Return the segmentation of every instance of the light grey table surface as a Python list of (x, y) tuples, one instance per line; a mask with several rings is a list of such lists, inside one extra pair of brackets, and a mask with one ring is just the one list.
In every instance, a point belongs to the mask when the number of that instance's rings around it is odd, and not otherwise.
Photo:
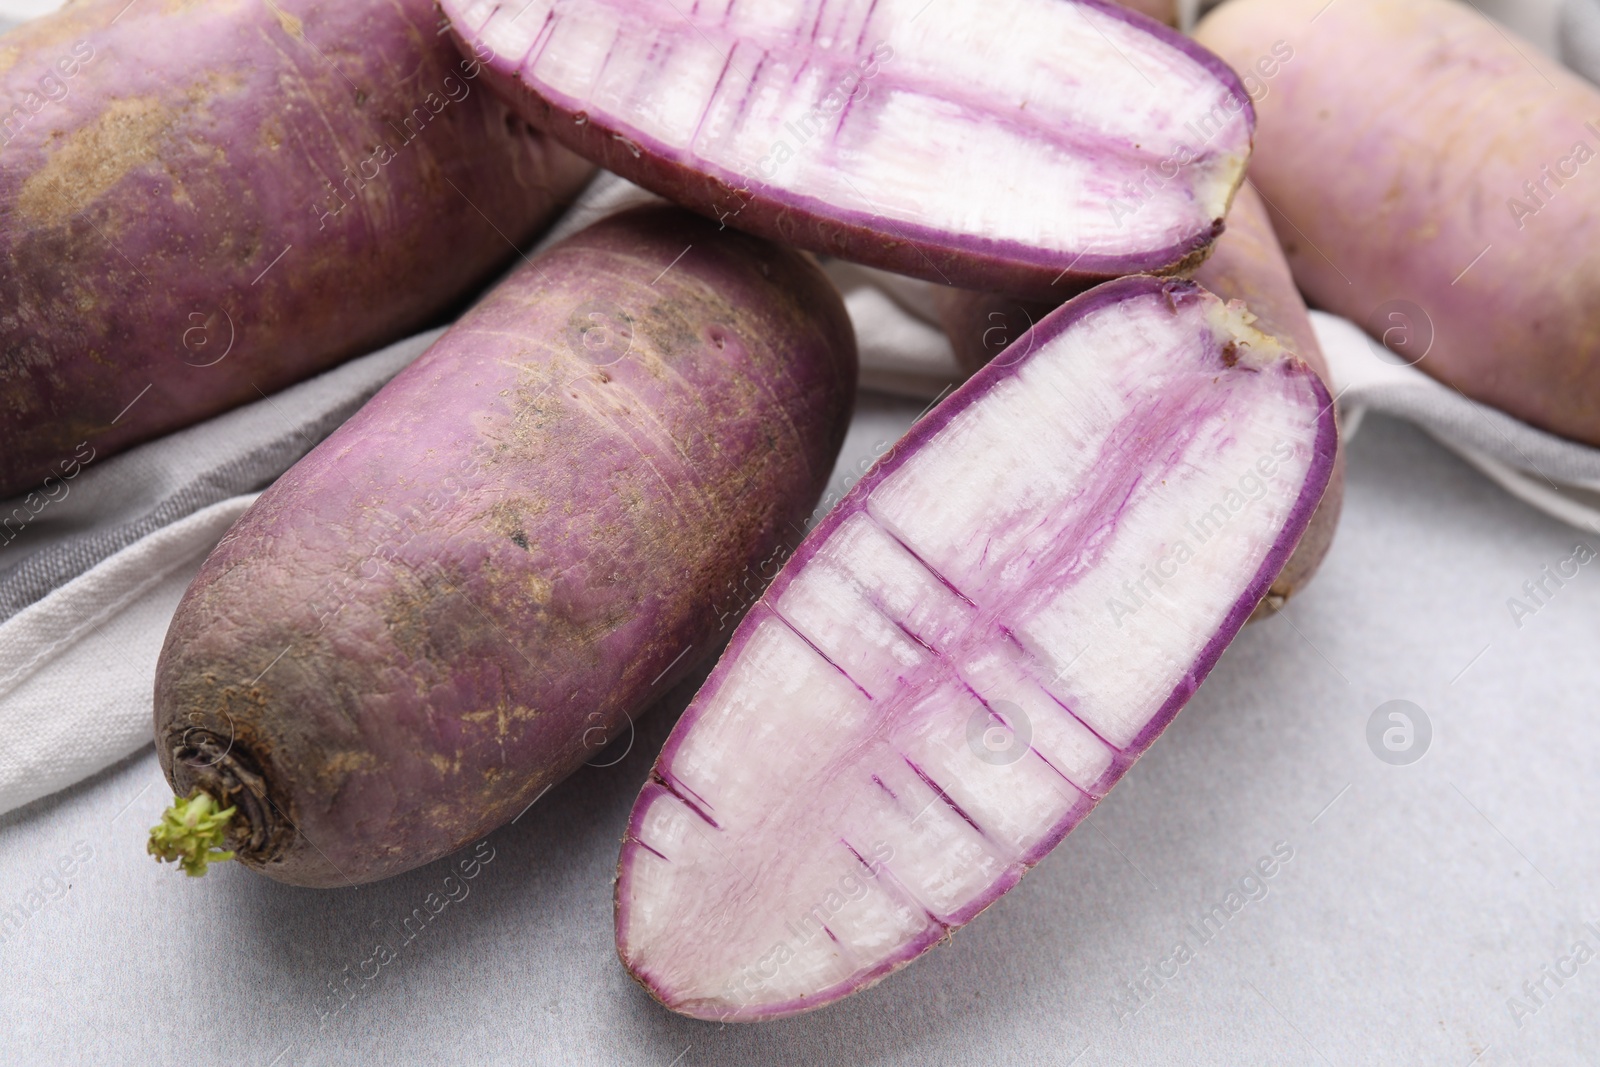
[[(1600, 1061), (1600, 964), (1571, 959), (1575, 938), (1598, 950), (1600, 867), (1600, 560), (1585, 566), (1518, 627), (1506, 603), (1584, 537), (1513, 501), (1408, 425), (1372, 417), (1352, 444), (1345, 521), (1322, 574), (1284, 616), (1247, 628), (1176, 723), (1091, 817), (1011, 893), (940, 949), (875, 988), (819, 1013), (767, 1025), (719, 1027), (671, 1016), (628, 979), (613, 955), (611, 877), (629, 805), (688, 687), (642, 722), (631, 751), (611, 768), (585, 768), (488, 841), (494, 859), (373, 979), (356, 978), (378, 937), (441, 888), (448, 860), (376, 885), (334, 892), (287, 888), (227, 864), (194, 881), (143, 856), (143, 836), (169, 797), (150, 749), (77, 787), (0, 818), (0, 907), (53, 894), (0, 949), (0, 1062), (15, 1063), (281, 1064), (471, 1063), (678, 1065), (817, 1064), (1442, 1064), (1592, 1064)], [(1433, 724), (1426, 755), (1408, 767), (1382, 763), (1366, 741), (1369, 716), (1391, 698), (1415, 701)], [(841, 473), (911, 421), (917, 405), (866, 396), (840, 463)], [(1247, 880), (1274, 849), (1293, 856), (1268, 879)], [(1188, 925), (1220, 903), (1204, 944)], [(1163, 965), (1186, 936), (1195, 957)], [(59, 884), (50, 877), (63, 856), (74, 872)], [(1577, 972), (1558, 986), (1541, 967)], [(1530, 1001), (1522, 984), (1544, 981), (1545, 993)]]

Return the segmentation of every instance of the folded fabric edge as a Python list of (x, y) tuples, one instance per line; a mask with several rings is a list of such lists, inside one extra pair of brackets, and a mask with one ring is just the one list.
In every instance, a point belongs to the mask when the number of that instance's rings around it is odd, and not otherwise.
[(1600, 509), (1587, 505), (1572, 497), (1559, 486), (1553, 487), (1543, 479), (1458, 443), (1451, 442), (1433, 434), (1437, 441), (1456, 452), (1470, 464), (1512, 496), (1572, 526), (1594, 533), (1600, 533)]
[(185, 564), (207, 554), (259, 494), (246, 494), (215, 503), (139, 539), (0, 624), (0, 731), (6, 727), (5, 696), (19, 684)]
[[(234, 495), (258, 490), (283, 473), (434, 342), (443, 328), (417, 334), (290, 386), (277, 393), (107, 459), (102, 466), (85, 470), (76, 492), (94, 494), (101, 484), (113, 484), (147, 467), (167, 464), (170, 456), (219, 452), (219, 458), (195, 470), (167, 470), (168, 484), (152, 486), (152, 495), (140, 503), (138, 513), (104, 520), (81, 531), (58, 536), (37, 547), (0, 577), (0, 622), (160, 528)], [(232, 451), (219, 447), (218, 441), (230, 441)]]
[(1377, 353), (1377, 343), (1351, 321), (1322, 311), (1312, 311), (1312, 323), (1331, 367), (1334, 391), (1344, 417), (1343, 433), (1347, 441), (1355, 437), (1366, 411), (1377, 411), (1415, 424), (1519, 500), (1575, 527), (1594, 530), (1600, 514), (1585, 498), (1600, 492), (1600, 449), (1553, 435), (1492, 407), (1478, 403), (1412, 366), (1387, 362)]

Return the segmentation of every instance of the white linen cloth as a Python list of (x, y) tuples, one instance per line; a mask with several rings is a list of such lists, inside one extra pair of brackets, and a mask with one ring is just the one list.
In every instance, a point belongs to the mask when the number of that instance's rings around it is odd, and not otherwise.
[(61, 789), (150, 742), (151, 722), (149, 689), (165, 629), (199, 561), (256, 497), (252, 494), (229, 498), (161, 527), (15, 615), (0, 630), (0, 699), (5, 735), (0, 744), (0, 812)]

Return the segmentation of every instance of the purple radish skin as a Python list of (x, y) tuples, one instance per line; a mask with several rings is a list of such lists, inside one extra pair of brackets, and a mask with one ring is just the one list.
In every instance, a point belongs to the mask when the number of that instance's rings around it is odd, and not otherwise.
[(941, 327), (950, 341), (957, 363), (966, 374), (972, 374), (996, 357), (1064, 301), (1038, 301), (1022, 299), (1005, 294), (944, 287), (934, 289), (934, 306)]
[(1600, 133), (1600, 89), (1485, 16), (1480, 5), (1439, 0), (1228, 0), (1195, 26), (1196, 37), (1244, 70), (1284, 45), (1293, 50), (1260, 102), (1260, 139), (1250, 175), (1266, 200), (1300, 289), (1318, 306), (1356, 322), (1394, 348), (1395, 355), (1471, 398), (1548, 432), (1600, 447), (1600, 188), (1590, 167)]
[[(826, 482), (850, 418), (856, 378), (854, 336), (838, 292), (805, 256), (659, 205), (617, 215), (565, 240), (502, 283), (349, 421), (268, 489), (211, 554), (176, 611), (156, 672), (155, 735), (162, 766), (177, 796), (211, 796), (201, 815), (236, 808), (225, 833), (204, 843), (281, 882), (321, 887), (373, 881), (436, 859), (508, 821), (612, 740), (730, 633), (743, 600), (729, 592), (756, 580), (785, 540), (792, 543)], [(174, 858), (206, 858), (198, 842), (171, 831), (152, 847)]]
[(748, 616), (665, 746), (629, 820), (615, 889), (618, 954), (632, 975), (669, 1008), (701, 1019), (754, 1022), (818, 1008), (868, 986), (917, 957), (996, 900), (1082, 820), (1188, 700), (1269, 588), (1306, 528), (1332, 472), (1337, 437), (1328, 392), (1315, 374), (1231, 307), (1192, 283), (1138, 276), (1108, 283), (1064, 305), (1017, 342), (1025, 354), (988, 365), (918, 424), (810, 535)]
[(1179, 12), (1176, 0), (1118, 0), (1122, 5), (1132, 10), (1137, 11), (1165, 25), (1176, 27), (1179, 21)]
[(819, 5), (677, 4), (662, 0), (442, 0), (465, 53), (484, 56), (488, 75), (533, 123), (575, 151), (663, 196), (736, 227), (802, 248), (946, 284), (1050, 298), (1132, 272), (1182, 273), (1202, 261), (1217, 233), (1249, 157), (1255, 114), (1245, 89), (1230, 68), (1180, 34), (1106, 0), (943, 0), (859, 0)]
[(129, 3), (125, 0), (79, 0), (0, 37), (0, 407), (0, 499), (77, 474), (78, 467), (246, 403), (429, 325), (487, 283), (586, 181), (594, 168), (530, 128), (483, 83), (478, 66), (437, 35), (437, 14), (430, 0)]

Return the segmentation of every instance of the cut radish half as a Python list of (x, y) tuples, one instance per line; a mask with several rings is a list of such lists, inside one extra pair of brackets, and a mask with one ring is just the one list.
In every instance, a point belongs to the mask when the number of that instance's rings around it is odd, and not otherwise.
[(465, 51), (484, 57), (491, 80), (536, 124), (573, 149), (642, 186), (743, 229), (797, 246), (948, 284), (1057, 298), (1092, 281), (1136, 272), (1171, 273), (1195, 267), (1217, 234), (1249, 157), (1255, 114), (1243, 85), (1219, 59), (1171, 29), (1105, 0), (841, 0), (800, 4), (758, 0), (442, 0)]
[(1318, 377), (1228, 306), (1192, 283), (1135, 276), (1106, 284), (1060, 307), (919, 423), (810, 535), (738, 629), (721, 661), (671, 735), (634, 810), (621, 854), (616, 895), (618, 952), (631, 973), (671, 1009), (704, 1019), (759, 1020), (816, 1008), (871, 984), (914, 958), (1001, 896), (1073, 828), (1178, 713), (1262, 597), (1298, 541), (1328, 482), (1336, 444), (1332, 405)]

